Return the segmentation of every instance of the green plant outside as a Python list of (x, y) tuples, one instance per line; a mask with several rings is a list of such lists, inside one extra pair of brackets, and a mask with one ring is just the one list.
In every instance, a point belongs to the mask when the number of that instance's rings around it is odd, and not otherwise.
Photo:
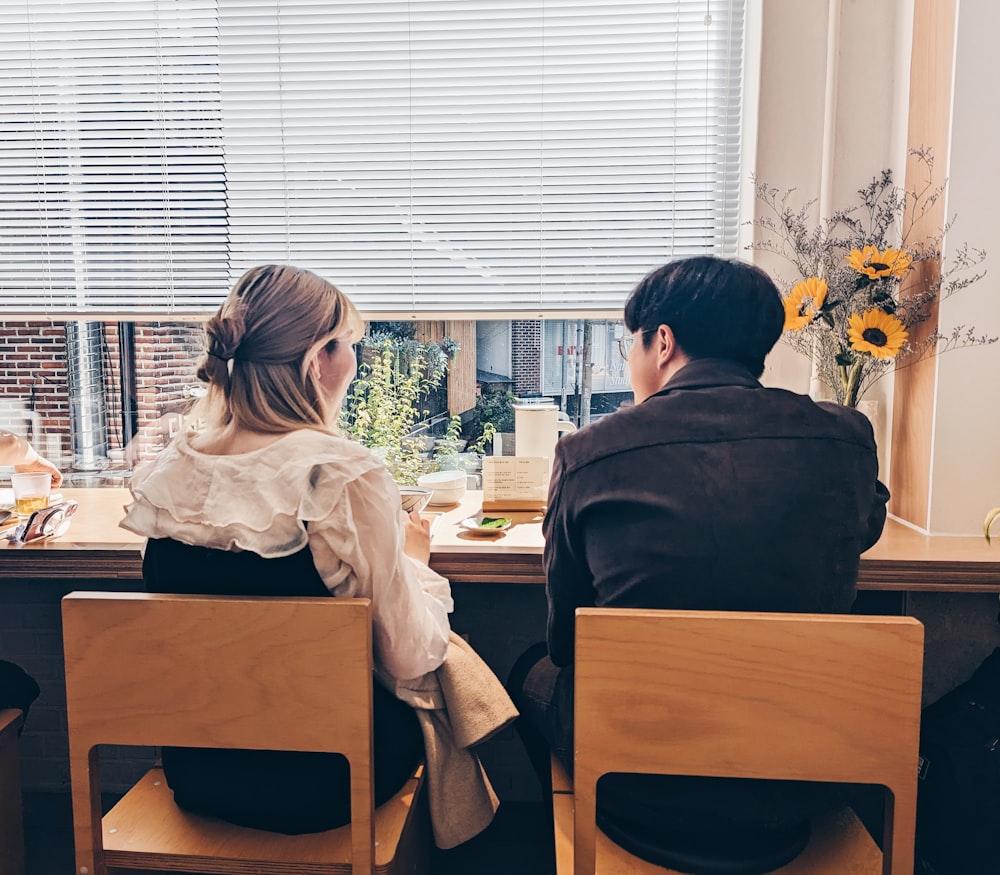
[(494, 416), (512, 431), (514, 397), (511, 392), (489, 394), (479, 399), (473, 419), (471, 441), (463, 454), (462, 419), (457, 416), (452, 417), (442, 438), (436, 441), (432, 456), (427, 456), (424, 439), (413, 434), (420, 422), (431, 414), (424, 406), (428, 395), (444, 382), (449, 364), (459, 345), (449, 337), (438, 343), (422, 343), (405, 334), (377, 332), (365, 338), (363, 358), (342, 409), (339, 426), (348, 435), (369, 448), (384, 461), (393, 478), (400, 484), (413, 485), (422, 474), (436, 470), (469, 470), (469, 457), (483, 454), (499, 428), (489, 417)]
[(423, 405), (428, 394), (442, 384), (447, 372), (449, 356), (437, 343), (421, 343), (413, 339), (375, 333), (364, 340), (365, 353), (342, 409), (340, 425), (344, 432), (381, 456), (396, 482), (409, 485), (433, 466), (422, 454), (422, 441), (412, 436), (413, 428), (430, 413)]
[[(486, 425), (492, 425), (493, 433), (500, 432), (514, 432), (514, 413), (513, 406), (516, 400), (515, 396), (509, 391), (483, 393), (478, 399), (475, 407), (471, 432), (473, 440), (480, 439), (486, 430)], [(492, 440), (492, 433), (486, 441)]]

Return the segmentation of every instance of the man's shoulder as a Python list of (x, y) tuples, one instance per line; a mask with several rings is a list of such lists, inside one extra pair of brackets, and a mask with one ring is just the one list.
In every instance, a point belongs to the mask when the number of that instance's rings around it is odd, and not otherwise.
[(563, 459), (566, 473), (605, 457), (622, 453), (647, 445), (651, 442), (661, 442), (667, 437), (657, 424), (661, 420), (660, 412), (640, 404), (622, 408), (560, 438), (559, 449)]
[(560, 439), (559, 444), (565, 474), (610, 457), (652, 447), (664, 447), (671, 444), (719, 444), (750, 439), (808, 439), (847, 442), (874, 450), (874, 438), (870, 421), (858, 411), (835, 403), (819, 402), (787, 390), (759, 386), (753, 387), (724, 386), (669, 392), (652, 397), (640, 404), (624, 408)]

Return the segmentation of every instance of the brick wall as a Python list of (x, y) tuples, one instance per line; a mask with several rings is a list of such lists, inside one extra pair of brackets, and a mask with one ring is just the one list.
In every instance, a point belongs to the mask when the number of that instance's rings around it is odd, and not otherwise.
[(31, 434), (35, 426), (24, 420), (25, 431), (41, 452), (59, 458), (70, 451), (69, 403), (66, 387), (66, 347), (65, 330), (62, 323), (0, 322), (0, 407), (7, 408), (3, 401), (13, 406), (9, 414), (0, 413), (0, 424), (18, 428), (19, 420), (16, 411), (24, 410), (35, 414), (39, 434)]
[[(0, 423), (26, 432), (38, 450), (68, 470), (72, 452), (66, 360), (66, 335), (63, 323), (33, 322), (0, 322)], [(131, 463), (156, 454), (166, 443), (168, 431), (162, 420), (163, 415), (187, 411), (193, 400), (184, 391), (198, 384), (194, 374), (203, 351), (203, 329), (197, 323), (143, 323), (135, 325), (136, 397), (140, 433), (127, 458)], [(125, 463), (123, 440), (128, 436), (122, 424), (121, 376), (119, 358), (120, 340), (117, 322), (103, 324), (103, 364), (109, 452), (112, 467), (121, 468)], [(25, 411), (36, 416), (21, 420), (12, 411), (10, 424), (2, 411), (4, 401), (10, 402), (14, 411)]]
[(514, 382), (514, 392), (518, 395), (539, 395), (541, 388), (541, 334), (542, 324), (540, 320), (513, 320), (511, 329), (512, 345), (512, 375)]
[(191, 407), (193, 400), (185, 391), (200, 384), (194, 375), (204, 353), (204, 330), (198, 323), (150, 323), (135, 325), (136, 392), (139, 421), (139, 457), (146, 458), (159, 452), (169, 440), (169, 431), (162, 418), (169, 414), (183, 414)]

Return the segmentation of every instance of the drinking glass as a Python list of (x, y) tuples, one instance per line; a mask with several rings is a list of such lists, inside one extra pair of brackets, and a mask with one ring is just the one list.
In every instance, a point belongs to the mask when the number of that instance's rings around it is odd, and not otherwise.
[(48, 504), (51, 486), (51, 474), (42, 472), (40, 473), (16, 473), (11, 476), (11, 483), (15, 500), (16, 511), (20, 519), (25, 520), (34, 512), (45, 508)]

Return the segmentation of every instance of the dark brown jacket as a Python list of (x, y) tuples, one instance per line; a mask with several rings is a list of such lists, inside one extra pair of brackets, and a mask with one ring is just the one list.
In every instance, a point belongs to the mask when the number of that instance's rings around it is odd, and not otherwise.
[(806, 612), (848, 612), (854, 600), (860, 554), (878, 539), (885, 521), (888, 492), (878, 480), (876, 449), (870, 422), (857, 411), (779, 389), (764, 388), (745, 368), (731, 361), (703, 358), (683, 367), (658, 394), (560, 439), (556, 449), (548, 512), (544, 520), (549, 652), (556, 665), (572, 664), (574, 611), (579, 606)]

